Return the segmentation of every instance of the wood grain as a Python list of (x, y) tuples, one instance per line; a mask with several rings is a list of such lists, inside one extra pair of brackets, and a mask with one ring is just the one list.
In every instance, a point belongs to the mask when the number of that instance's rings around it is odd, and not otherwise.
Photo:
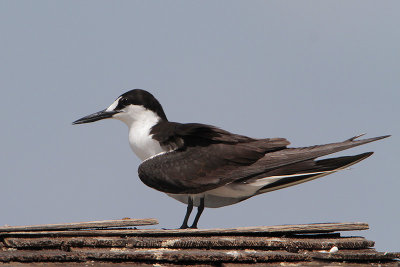
[[(74, 266), (99, 266), (104, 263), (111, 265), (130, 264), (137, 266), (159, 264), (166, 266), (173, 266), (177, 263), (181, 266), (193, 265), (198, 266), (248, 266), (255, 263), (259, 266), (266, 266), (275, 264), (296, 266), (345, 265), (350, 263), (354, 266), (363, 266), (367, 264), (379, 264), (383, 266), (392, 266), (387, 264), (396, 264), (400, 253), (384, 252), (378, 252), (373, 248), (374, 242), (361, 237), (342, 237), (339, 231), (368, 230), (368, 223), (333, 223), (248, 227), (221, 229), (145, 229), (117, 228), (154, 223), (153, 219), (137, 220), (127, 220), (93, 222), (69, 224), (11, 227), (7, 227), (6, 231), (0, 231), (0, 266), (13, 266), (17, 264), (39, 264), (39, 266), (57, 266), (69, 265)], [(336, 252), (329, 253), (333, 247), (337, 247)]]
[(28, 228), (21, 230), (13, 230), (7, 229), (3, 231), (0, 230), (0, 236), (15, 235), (39, 235), (46, 236), (44, 235), (73, 236), (119, 236), (123, 235), (134, 236), (196, 236), (223, 235), (262, 235), (260, 236), (271, 234), (324, 233), (340, 231), (348, 231), (365, 230), (369, 229), (368, 223), (357, 222), (351, 222), (347, 223), (320, 223), (312, 224), (290, 225), (268, 226), (251, 227), (229, 228), (199, 229), (120, 229), (86, 230), (73, 231), (72, 229), (83, 229), (81, 228), (68, 228), (64, 227), (63, 230), (67, 230), (71, 229), (70, 231), (48, 231), (40, 230), (40, 227), (31, 226), (34, 230), (29, 231)]
[(37, 231), (45, 231), (68, 230), (86, 229), (101, 228), (107, 228), (128, 227), (137, 226), (154, 225), (158, 224), (157, 219), (124, 219), (120, 220), (108, 220), (100, 221), (80, 222), (74, 223), (52, 224), (39, 225), (21, 226), (4, 226), (0, 227), (0, 234), (3, 232), (14, 232)]
[(314, 236), (306, 237), (259, 237), (237, 236), (194, 237), (183, 236), (185, 237), (87, 237), (63, 237), (53, 238), (49, 237), (29, 238), (21, 238), (11, 237), (3, 239), (5, 244), (8, 248), (27, 249), (33, 248), (40, 249), (68, 249), (72, 247), (95, 247), (99, 248), (104, 247), (114, 248), (118, 247), (127, 248), (177, 248), (181, 249), (190, 248), (218, 249), (229, 248), (254, 248), (266, 250), (269, 249), (285, 249), (289, 251), (297, 251), (298, 249), (309, 250), (328, 250), (335, 246), (341, 249), (365, 249), (374, 246), (374, 242), (361, 237), (318, 238)]
[(370, 261), (387, 260), (391, 260), (398, 257), (397, 253), (387, 252), (378, 252), (374, 249), (366, 249), (360, 250), (355, 251), (351, 250), (340, 250), (335, 253), (327, 253), (315, 252), (305, 253), (315, 259), (331, 260), (336, 261)]

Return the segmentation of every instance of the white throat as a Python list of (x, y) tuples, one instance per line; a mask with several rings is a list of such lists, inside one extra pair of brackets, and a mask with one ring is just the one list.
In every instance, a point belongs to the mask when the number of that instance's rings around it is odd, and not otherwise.
[(125, 108), (123, 112), (116, 114), (113, 118), (120, 120), (126, 124), (129, 128), (129, 141), (131, 148), (136, 155), (143, 161), (157, 154), (164, 152), (158, 141), (152, 139), (150, 132), (153, 126), (157, 124), (160, 120), (160, 117), (155, 113), (147, 109), (142, 106), (136, 105), (130, 105)]

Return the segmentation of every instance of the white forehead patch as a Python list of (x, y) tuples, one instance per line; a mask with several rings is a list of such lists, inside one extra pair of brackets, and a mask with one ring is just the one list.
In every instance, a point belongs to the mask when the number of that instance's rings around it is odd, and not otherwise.
[(108, 111), (112, 111), (117, 107), (119, 100), (121, 97), (119, 97), (105, 110)]

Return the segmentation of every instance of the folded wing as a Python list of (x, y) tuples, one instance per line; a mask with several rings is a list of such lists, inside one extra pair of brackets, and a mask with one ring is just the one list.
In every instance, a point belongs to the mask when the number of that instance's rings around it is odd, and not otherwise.
[[(139, 167), (139, 177), (146, 185), (163, 192), (175, 194), (195, 194), (207, 191), (232, 183), (250, 183), (265, 181), (265, 185), (260, 188), (259, 193), (270, 191), (296, 184), (304, 177), (303, 181), (314, 176), (330, 172), (327, 167), (330, 162), (334, 170), (336, 165), (340, 167), (346, 160), (341, 158), (339, 163), (335, 165), (333, 160), (329, 161), (314, 161), (316, 158), (388, 137), (387, 136), (358, 140), (351, 138), (343, 142), (300, 148), (285, 148), (289, 143), (285, 138), (254, 139), (230, 133), (211, 126), (199, 124), (191, 124), (183, 126), (179, 123), (174, 130), (169, 129), (171, 134), (157, 137), (161, 140), (165, 140), (165, 145), (169, 145), (166, 140), (181, 139), (180, 143), (176, 150), (152, 158), (143, 162)], [(267, 182), (268, 177), (294, 175), (300, 173), (302, 177), (296, 180), (287, 180), (282, 184), (273, 184), (272, 180)], [(306, 171), (311, 172), (310, 177), (306, 176)], [(348, 159), (355, 162), (356, 158)]]

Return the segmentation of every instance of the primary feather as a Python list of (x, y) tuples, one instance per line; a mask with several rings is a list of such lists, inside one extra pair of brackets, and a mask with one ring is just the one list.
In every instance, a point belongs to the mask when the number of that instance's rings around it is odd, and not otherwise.
[[(152, 158), (143, 162), (139, 167), (139, 176), (146, 185), (163, 192), (171, 194), (201, 194), (229, 184), (237, 185), (241, 183), (254, 186), (262, 184), (262, 181), (272, 181), (271, 177), (276, 180), (293, 179), (297, 176), (296, 184), (307, 178), (330, 174), (345, 165), (360, 160), (358, 156), (327, 161), (314, 161), (316, 158), (388, 137), (384, 136), (361, 140), (349, 139), (338, 143), (298, 148), (287, 148), (289, 142), (283, 138), (256, 139), (230, 133), (212, 126), (200, 124), (190, 124), (168, 123), (168, 125), (159, 124), (153, 127), (152, 131), (159, 133), (152, 136), (164, 146), (173, 142), (177, 145), (175, 150)], [(271, 187), (257, 189), (261, 192), (271, 191)], [(282, 182), (287, 186), (295, 182)]]

